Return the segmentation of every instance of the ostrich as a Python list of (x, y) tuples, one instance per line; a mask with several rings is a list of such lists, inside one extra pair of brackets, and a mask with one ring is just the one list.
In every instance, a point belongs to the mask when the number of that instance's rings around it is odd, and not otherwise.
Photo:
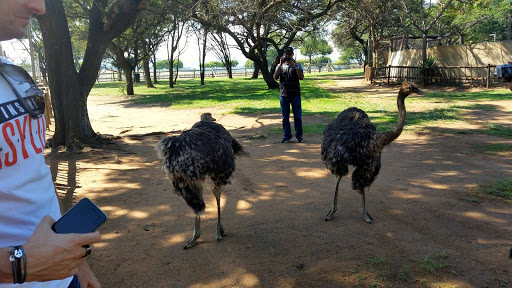
[(162, 165), (164, 170), (170, 179), (177, 195), (181, 196), (194, 211), (196, 215), (193, 236), (187, 243), (184, 249), (190, 248), (196, 244), (196, 240), (200, 237), (200, 214), (205, 210), (205, 204), (202, 197), (203, 191), (202, 185), (206, 177), (210, 177), (214, 184), (213, 193), (216, 197), (218, 217), (216, 228), (216, 239), (220, 240), (225, 236), (221, 221), (221, 210), (220, 205), (221, 187), (231, 182), (231, 177), (235, 170), (235, 162), (234, 155), (244, 155), (243, 146), (237, 142), (222, 125), (212, 122), (216, 120), (209, 113), (201, 114), (201, 121), (194, 124), (190, 130), (185, 131), (179, 135), (167, 137), (161, 140), (156, 146), (158, 157), (163, 160)]
[(406, 112), (404, 101), (407, 96), (413, 93), (424, 94), (414, 84), (403, 82), (397, 96), (397, 104), (399, 113), (398, 122), (392, 130), (378, 133), (377, 134), (375, 126), (370, 120), (365, 112), (360, 109), (353, 107), (347, 109), (341, 112), (334, 121), (328, 124), (324, 130), (321, 148), (322, 159), (325, 165), (337, 178), (334, 196), (334, 200), (331, 209), (325, 218), (325, 222), (331, 220), (337, 209), (337, 205), (338, 189), (341, 178), (348, 174), (348, 165), (353, 165), (355, 169), (352, 174), (352, 188), (358, 191), (362, 196), (362, 211), (364, 219), (367, 223), (372, 223), (373, 219), (366, 209), (365, 202), (365, 188), (370, 186), (378, 175), (381, 165), (381, 151), (400, 135), (405, 124)]

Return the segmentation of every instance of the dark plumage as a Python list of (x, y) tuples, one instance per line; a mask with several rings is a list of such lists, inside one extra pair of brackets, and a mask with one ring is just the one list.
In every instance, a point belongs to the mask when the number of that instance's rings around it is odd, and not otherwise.
[(355, 169), (352, 174), (352, 188), (358, 191), (362, 196), (362, 210), (363, 216), (366, 222), (371, 223), (373, 219), (366, 210), (365, 201), (365, 188), (370, 186), (378, 175), (381, 165), (381, 152), (384, 147), (389, 144), (400, 135), (405, 123), (406, 113), (404, 99), (412, 93), (423, 94), (414, 84), (404, 82), (399, 91), (397, 99), (397, 104), (399, 112), (399, 117), (397, 125), (391, 130), (385, 132), (377, 133), (374, 125), (363, 110), (353, 107), (347, 109), (341, 112), (335, 120), (327, 125), (323, 133), (322, 145), (321, 150), (322, 159), (325, 165), (337, 178), (333, 205), (325, 219), (327, 221), (331, 220), (337, 208), (337, 200), (339, 183), (342, 177), (348, 174), (348, 165), (353, 165)]
[(201, 121), (194, 124), (190, 130), (185, 131), (179, 135), (163, 138), (156, 146), (157, 154), (163, 161), (162, 166), (170, 179), (177, 195), (181, 196), (197, 215), (193, 237), (184, 248), (190, 248), (195, 244), (200, 235), (200, 213), (204, 211), (205, 205), (202, 197), (203, 193), (203, 183), (206, 177), (210, 177), (214, 184), (213, 192), (217, 200), (218, 218), (216, 235), (218, 240), (222, 239), (224, 232), (220, 220), (220, 203), (221, 187), (231, 182), (231, 177), (235, 170), (235, 155), (244, 154), (242, 145), (238, 143), (222, 125), (212, 122), (216, 120), (209, 113), (204, 113), (201, 117)]

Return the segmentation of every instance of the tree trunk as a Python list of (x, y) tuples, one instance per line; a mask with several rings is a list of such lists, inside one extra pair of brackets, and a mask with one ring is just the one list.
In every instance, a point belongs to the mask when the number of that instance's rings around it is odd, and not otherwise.
[(149, 59), (146, 59), (146, 57), (143, 61), (143, 67), (145, 79), (147, 86), (147, 88), (155, 88), (151, 80), (150, 70), (149, 63)]
[(156, 58), (156, 52), (154, 52), (153, 55), (153, 83), (156, 84), (158, 83), (157, 74), (156, 61), (157, 63)]
[(201, 85), (205, 85), (205, 62), (207, 43), (207, 39), (209, 31), (208, 32), (208, 27), (205, 27), (204, 32), (202, 52), (201, 63), (200, 67), (201, 69), (200, 76), (201, 74)]
[(116, 13), (121, 16), (108, 18), (112, 20), (107, 27), (104, 21), (106, 12), (101, 9), (107, 5), (106, 0), (94, 0), (100, 5), (92, 5), (89, 15), (89, 23), (88, 44), (84, 56), (83, 62), (78, 73), (74, 66), (71, 42), (65, 11), (62, 0), (46, 1), (47, 12), (43, 15), (36, 17), (40, 25), (43, 37), (51, 94), (55, 120), (55, 132), (50, 143), (53, 148), (64, 144), (68, 150), (82, 149), (82, 143), (93, 144), (98, 144), (100, 139), (91, 126), (87, 108), (87, 98), (96, 81), (102, 60), (108, 45), (113, 39), (125, 31), (133, 22), (137, 14), (144, 6), (146, 0), (126, 0)]
[(123, 69), (125, 73), (126, 77), (126, 94), (129, 95), (134, 95), (133, 75), (133, 69), (129, 66), (123, 66)]
[(173, 73), (174, 72), (173, 61), (169, 61), (169, 86), (170, 88), (174, 88)]
[[(74, 150), (82, 148), (81, 143), (91, 143), (96, 134), (91, 127), (87, 109), (87, 98), (89, 90), (83, 88), (79, 75), (75, 69), (72, 51), (70, 35), (64, 8), (61, 1), (47, 1), (47, 10), (45, 15), (38, 18), (44, 40), (45, 53), (46, 57), (53, 110), (53, 114), (55, 118), (55, 132), (50, 143), (52, 147), (56, 147), (60, 145), (64, 145), (69, 149)], [(94, 76), (93, 86), (99, 69)]]
[(257, 79), (259, 75), (259, 70), (258, 66), (254, 63), (253, 73), (252, 74), (251, 79)]

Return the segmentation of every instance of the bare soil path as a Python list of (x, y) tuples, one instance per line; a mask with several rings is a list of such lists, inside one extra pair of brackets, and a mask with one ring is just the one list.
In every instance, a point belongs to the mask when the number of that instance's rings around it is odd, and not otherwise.
[[(136, 105), (124, 98), (91, 96), (89, 100), (90, 119), (96, 132), (122, 137), (117, 142), (102, 149), (87, 149), (82, 154), (54, 153), (47, 151), (47, 160), (53, 172), (59, 197), (66, 208), (82, 197), (90, 197), (108, 214), (109, 219), (101, 228), (103, 241), (95, 247), (88, 261), (104, 287), (419, 287), (512, 287), (512, 263), (508, 256), (512, 241), (512, 202), (480, 196), (472, 191), (477, 184), (486, 185), (499, 178), (512, 178), (512, 153), (494, 155), (482, 153), (478, 148), (485, 143), (512, 141), (474, 134), (446, 134), (434, 129), (418, 134), (404, 134), (383, 151), (381, 172), (367, 194), (367, 206), (375, 221), (370, 225), (364, 222), (360, 211), (361, 196), (350, 188), (350, 176), (342, 179), (337, 213), (331, 222), (323, 221), (332, 203), (335, 180), (320, 160), (321, 135), (305, 135), (305, 143), (279, 143), (281, 135), (265, 135), (265, 128), (280, 127), (280, 115), (243, 115), (223, 114), (221, 110), (209, 110), (246, 148), (251, 156), (239, 158), (233, 184), (224, 189), (222, 199), (222, 221), (227, 235), (221, 242), (215, 241), (216, 206), (211, 183), (207, 182), (205, 195), (206, 211), (202, 218), (202, 232), (198, 245), (188, 250), (181, 249), (192, 234), (194, 215), (189, 207), (173, 193), (171, 184), (162, 171), (153, 147), (164, 136), (191, 127), (204, 110), (173, 110), (155, 105)], [(345, 92), (366, 90), (395, 96), (397, 89), (370, 85), (359, 78), (340, 80), (330, 88)], [(491, 104), (499, 106), (503, 123), (512, 123), (512, 102), (500, 101)], [(326, 119), (305, 116), (304, 123), (325, 123)], [(491, 111), (479, 111), (478, 118), (494, 117)]]

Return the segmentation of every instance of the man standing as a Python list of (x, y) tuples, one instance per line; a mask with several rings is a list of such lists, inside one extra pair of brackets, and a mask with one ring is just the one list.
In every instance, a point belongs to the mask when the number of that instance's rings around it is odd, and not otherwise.
[(301, 101), (301, 94), (299, 81), (304, 79), (303, 71), (301, 65), (297, 63), (293, 57), (294, 55), (292, 47), (286, 47), (283, 49), (284, 57), (280, 58), (280, 62), (275, 71), (274, 76), (275, 81), (279, 78), (280, 82), (280, 102), (282, 117), (283, 132), (284, 136), (281, 143), (288, 143), (292, 137), (291, 131), (291, 127), (289, 119), (290, 113), (290, 105), (291, 105), (294, 118), (294, 125), (296, 141), (299, 143), (303, 142), (302, 116)]
[[(46, 124), (43, 115), (44, 103), (42, 94), (28, 73), (21, 68), (10, 63), (7, 59), (0, 57), (0, 132), (0, 197), (0, 288), (22, 287), (27, 288), (78, 288), (97, 288), (101, 286), (91, 270), (84, 257), (90, 254), (90, 245), (101, 240), (99, 232), (83, 234), (55, 234), (51, 228), (56, 219), (60, 217), (61, 213), (50, 171), (44, 160), (44, 149)], [(33, 15), (41, 15), (45, 13), (45, 0), (0, 0), (0, 41), (26, 36), (26, 29)]]

